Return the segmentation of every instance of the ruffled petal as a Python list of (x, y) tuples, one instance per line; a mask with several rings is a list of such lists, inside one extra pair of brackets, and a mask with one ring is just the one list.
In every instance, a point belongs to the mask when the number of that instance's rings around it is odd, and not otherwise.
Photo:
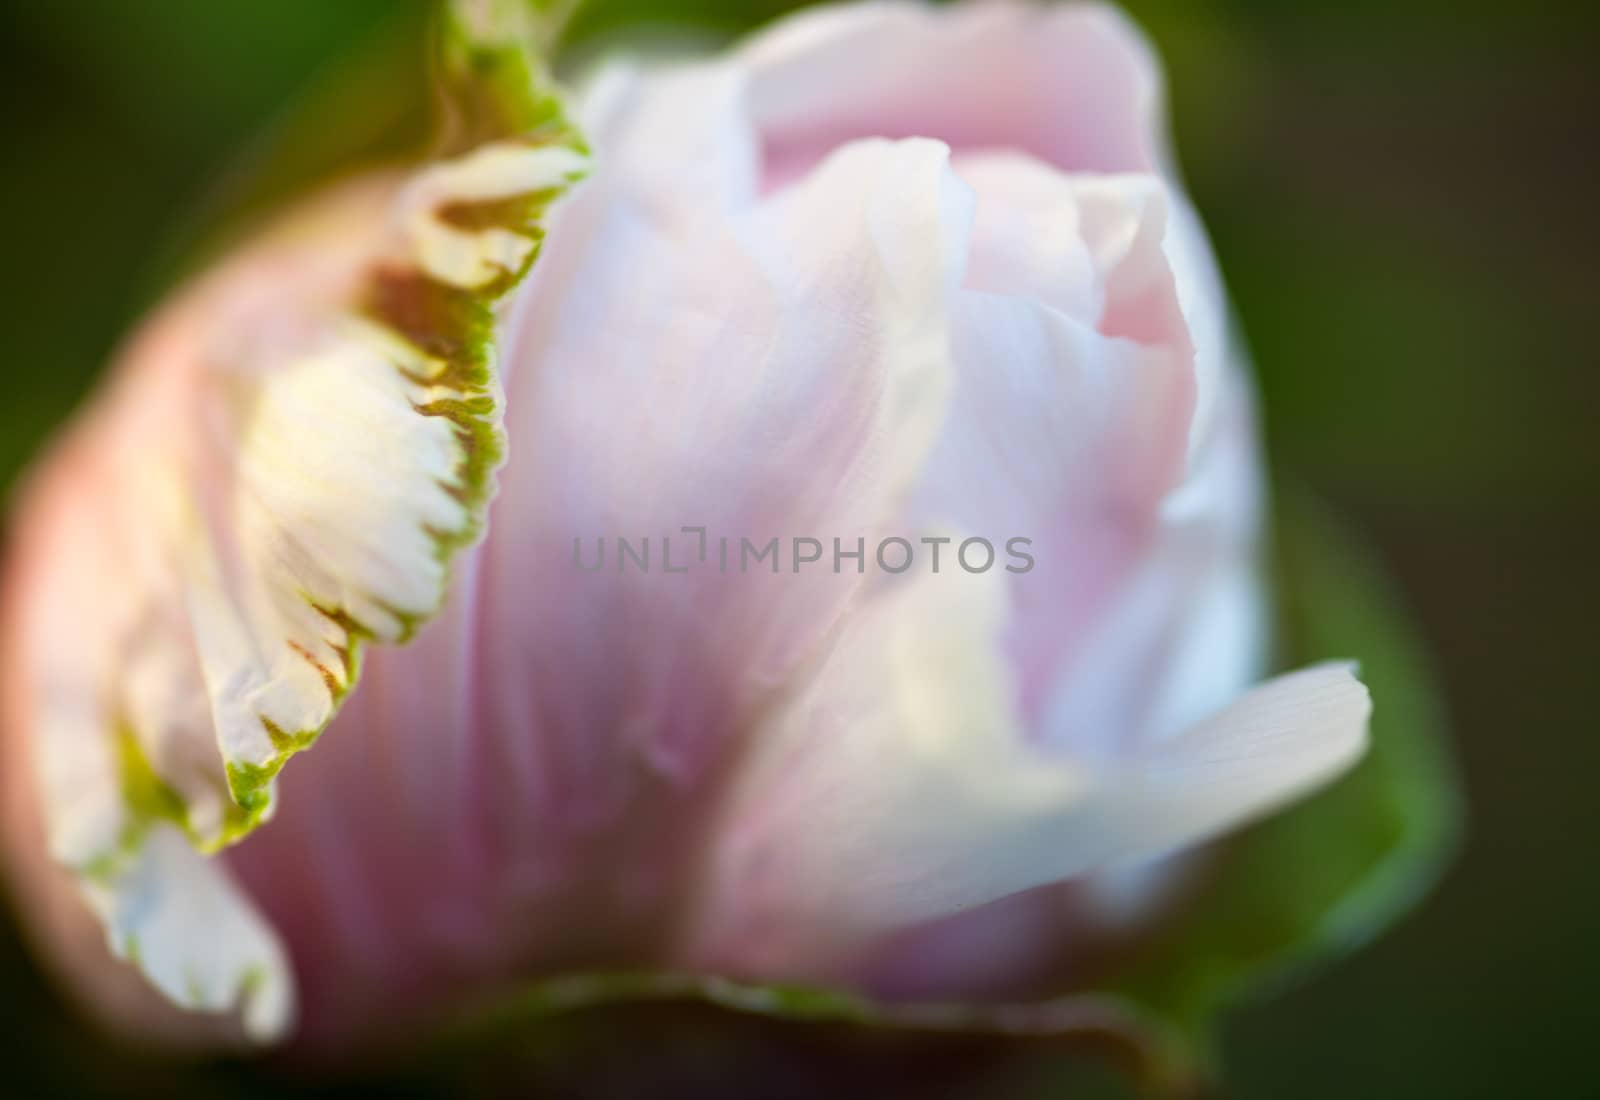
[[(1183, 194), (1170, 153), (1160, 68), (1145, 38), (1118, 9), (1095, 3), (1035, 4), (1008, 0), (947, 6), (891, 0), (879, 3), (826, 6), (796, 13), (749, 41), (735, 56), (743, 74), (745, 111), (756, 134), (759, 186), (768, 192), (800, 178), (835, 145), (864, 136), (930, 137), (950, 144), (959, 161), (987, 155), (1061, 173), (1162, 176), (1171, 186), (1165, 250), (1177, 276), (1177, 293), (1189, 332), (1198, 391), (1189, 435), (1191, 458), (1204, 444), (1232, 359), (1225, 300), (1201, 223)], [(1049, 247), (1072, 230), (1058, 218), (1033, 217), (1022, 272), (1071, 261), (1074, 248), (1058, 253)], [(1056, 285), (1039, 299), (1054, 305), (1072, 290)], [(990, 184), (971, 180), (982, 193)]]
[[(9, 736), (36, 772), (50, 853), (76, 874), (114, 953), (134, 960), (157, 987), (184, 1007), (211, 1012), (240, 1008), (254, 1038), (277, 1036), (289, 1023), (289, 978), (276, 938), (209, 853), (238, 840), (269, 815), (276, 773), (320, 734), (354, 684), (364, 644), (402, 641), (443, 602), (451, 555), (476, 538), (501, 456), (500, 395), (491, 345), (496, 301), (526, 273), (541, 246), (543, 213), (585, 171), (586, 152), (549, 97), (532, 86), (484, 94), (476, 109), (493, 100), (518, 130), (405, 177), (370, 177), (332, 189), (265, 229), (160, 311), (124, 354), (113, 384), (61, 445), (16, 516), (18, 565), (7, 574), (6, 657), (22, 695)], [(450, 39), (472, 59), (521, 57), (515, 43)]]
[[(956, 382), (947, 419), (917, 484), (908, 519), (921, 530), (947, 526), (1029, 554), (1030, 569), (1007, 580), (1013, 612), (1006, 646), (1020, 670), (1024, 714), (1035, 729), (1059, 678), (1083, 655), (1085, 644), (1159, 536), (1163, 503), (1184, 478), (1185, 436), (1195, 403), (1192, 351), (1166, 250), (1168, 191), (1154, 176), (1070, 176), (1016, 154), (958, 157), (957, 169), (979, 194), (971, 264), (955, 325)], [(946, 568), (957, 568), (952, 545)]]

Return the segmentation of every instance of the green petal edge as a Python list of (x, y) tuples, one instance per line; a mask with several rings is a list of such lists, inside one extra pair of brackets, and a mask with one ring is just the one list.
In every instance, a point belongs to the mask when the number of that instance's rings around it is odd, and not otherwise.
[[(369, 274), (357, 308), (366, 318), (445, 367), (424, 381), (462, 393), (463, 398), (417, 407), (422, 415), (447, 419), (454, 425), (464, 456), (450, 487), (471, 518), (462, 529), (430, 531), (441, 562), (477, 541), (505, 451), (492, 364), (497, 305), (526, 275), (540, 255), (547, 211), (577, 181), (508, 198), (458, 203), (440, 210), (441, 219), (472, 231), (493, 228), (519, 235), (532, 243), (522, 266), (469, 289), (441, 282), (418, 268), (379, 264)], [(539, 59), (531, 53), (536, 28), (521, 3), (455, 1), (445, 9), (440, 85), (445, 105), (441, 156), (449, 156), (495, 141), (512, 141), (534, 147), (561, 146), (586, 156), (589, 151), (579, 132), (566, 118), (563, 103)], [(270, 805), (270, 784), (290, 758), (315, 744), (322, 729), (283, 731), (262, 719), (277, 755), (257, 765), (228, 764), (229, 791), (238, 809), (212, 850), (243, 838), (264, 819)], [(330, 687), (336, 704), (354, 687), (362, 649), (372, 632), (343, 609), (312, 605), (350, 638), (344, 657), (348, 688)], [(404, 616), (406, 641), (423, 619)], [(322, 672), (331, 686), (338, 680), (327, 669)]]

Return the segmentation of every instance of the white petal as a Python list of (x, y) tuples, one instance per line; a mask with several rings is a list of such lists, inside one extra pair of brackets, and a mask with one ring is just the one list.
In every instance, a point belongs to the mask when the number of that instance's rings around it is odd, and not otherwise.
[[(950, 313), (963, 270), (972, 203), (939, 143), (864, 141), (838, 151), (804, 182), (743, 209), (691, 220), (660, 209), (645, 180), (603, 173), (567, 208), (516, 327), (510, 429), (523, 451), (509, 470), (485, 565), (484, 590), (518, 595), (484, 604), (486, 724), (511, 741), (539, 720), (537, 746), (506, 745), (505, 800), (527, 813), (607, 821), (631, 791), (665, 776), (678, 783), (699, 779), (751, 707), (826, 638), (862, 578), (853, 567), (792, 569), (792, 539), (813, 536), (831, 556), (835, 537), (848, 547), (893, 518), (942, 421), (950, 378)], [(652, 571), (620, 567), (616, 539), (653, 545)], [(782, 572), (742, 565), (744, 540), (758, 550), (779, 540)], [(584, 574), (574, 566), (574, 544), (592, 562), (598, 540), (609, 546), (605, 569)], [(660, 541), (668, 537), (676, 569), (694, 566), (687, 576), (665, 572)], [(529, 824), (515, 843), (532, 845), (544, 831)]]
[(746, 78), (737, 66), (718, 61), (654, 67), (635, 61), (614, 61), (601, 67), (588, 81), (582, 100), (582, 122), (603, 162), (604, 180), (628, 194), (630, 203), (656, 220), (689, 222), (731, 214), (751, 205), (759, 196), (760, 144), (748, 118)]
[(876, 934), (957, 913), (1010, 894), (1198, 843), (1267, 812), (1343, 772), (1363, 752), (1370, 702), (1347, 666), (1323, 666), (1280, 678), (1244, 695), (1219, 713), (1134, 758), (1106, 764), (1048, 752), (1022, 736), (1008, 673), (995, 645), (1004, 621), (1004, 591), (992, 574), (926, 575), (861, 611), (812, 684), (760, 733), (725, 819), (725, 838), (712, 865), (703, 950), (730, 965), (785, 969), (806, 964), (808, 951), (838, 950)]
[(1115, 858), (1139, 858), (1202, 841), (1280, 808), (1349, 769), (1365, 751), (1372, 700), (1349, 663), (1328, 663), (1281, 676), (1251, 690), (1217, 714), (1199, 722), (1175, 738), (1161, 743), (1105, 775), (1094, 814), (1117, 839), (1111, 843)]
[(1057, 671), (1041, 709), (1046, 737), (1059, 749), (1108, 759), (1134, 752), (1142, 744), (1172, 736), (1226, 703), (1265, 673), (1269, 644), (1269, 613), (1262, 574), (1259, 526), (1262, 492), (1255, 420), (1246, 381), (1234, 374), (1209, 439), (1179, 487), (1165, 499), (1145, 553), (1136, 558), (1102, 615), (1088, 625), (1074, 660)]
[(238, 1011), (246, 1036), (262, 1043), (287, 1033), (294, 1009), (288, 964), (276, 935), (229, 878), (225, 866), (196, 852), (179, 829), (158, 825), (122, 866), (88, 877), (83, 892), (104, 925), (111, 953), (139, 965), (148, 979), (175, 1004), (194, 1011), (220, 1013)]
[(1168, 205), (1165, 187), (1153, 176), (1072, 176), (1016, 154), (969, 154), (956, 159), (957, 170), (979, 194), (971, 264), (953, 328), (957, 376), (946, 423), (917, 482), (910, 518), (920, 528), (948, 525), (1003, 545), (1024, 538), (1035, 567), (1010, 581), (1012, 614), (1005, 645), (1018, 667), (1022, 710), (1031, 727), (1050, 704), (1063, 670), (1076, 666), (1160, 531), (1164, 502), (1183, 477), (1185, 433), (1193, 411), (1194, 383), (1188, 338), (1163, 248)]

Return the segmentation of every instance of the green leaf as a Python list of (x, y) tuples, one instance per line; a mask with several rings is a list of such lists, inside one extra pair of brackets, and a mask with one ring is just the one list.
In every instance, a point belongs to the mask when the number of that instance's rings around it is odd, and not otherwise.
[(490, 1001), (465, 1014), (399, 1072), (403, 1080), (438, 1082), (441, 1090), (472, 1089), (471, 1083), (537, 1082), (539, 1089), (562, 1095), (745, 1095), (786, 1081), (790, 1095), (813, 1095), (836, 1087), (853, 1095), (882, 1087), (892, 1095), (951, 1096), (1058, 1096), (1067, 1081), (1076, 1100), (1125, 1095), (1127, 1080), (1153, 1091), (1169, 1091), (1174, 1084), (1156, 1075), (1169, 1064), (1163, 1053), (1174, 1041), (1160, 1022), (1117, 995), (1080, 994), (1037, 1003), (1001, 1006), (946, 1003), (885, 1004), (848, 992), (790, 985), (759, 985), (706, 976), (660, 973), (618, 973), (558, 976)]
[(1358, 768), (1321, 794), (1236, 836), (1220, 851), (1214, 871), (1189, 909), (1115, 988), (1174, 1024), (1201, 1065), (1208, 1061), (1209, 1033), (1218, 1009), (1245, 996), (1263, 994), (1361, 945), (1405, 913), (1431, 886), (1457, 844), (1461, 814), (1459, 784), (1442, 735), (1443, 722), (1427, 660), (1399, 610), (1399, 602), (1368, 552), (1317, 505), (1299, 493), (1285, 493), (1280, 505), (1278, 544), (1283, 632), (1288, 666), (1341, 656), (1356, 658), (1374, 699), (1371, 749)]

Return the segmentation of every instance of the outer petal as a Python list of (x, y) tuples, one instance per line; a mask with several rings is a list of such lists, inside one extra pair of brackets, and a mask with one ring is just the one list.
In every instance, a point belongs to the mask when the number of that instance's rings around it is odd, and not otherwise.
[(992, 575), (924, 577), (862, 610), (808, 687), (775, 716), (748, 759), (724, 815), (722, 840), (708, 869), (705, 917), (690, 955), (735, 972), (806, 973), (837, 964), (881, 934), (948, 915), (1041, 885), (1198, 843), (1277, 807), (1345, 770), (1363, 750), (1370, 704), (1365, 690), (1344, 666), (1319, 667), (1272, 681), (1175, 737), (1114, 763), (1042, 751), (1022, 736), (1008, 670), (996, 647), (1005, 616), (1002, 590)]
[[(337, 188), (267, 229), (161, 311), (126, 352), (113, 385), (73, 432), (16, 517), (19, 565), (8, 573), (6, 658), (20, 697), (11, 713), (8, 750), (37, 773), (50, 853), (76, 874), (116, 954), (131, 959), (177, 1003), (207, 1012), (242, 1008), (244, 1025), (257, 1039), (279, 1035), (289, 1022), (289, 981), (276, 939), (221, 868), (199, 855), (235, 841), (268, 814), (273, 778), (290, 755), (312, 744), (354, 682), (364, 642), (401, 640), (443, 601), (449, 554), (474, 539), (500, 455), (499, 390), (489, 346), (495, 301), (527, 271), (542, 241), (541, 214), (583, 171), (586, 156), (552, 103), (528, 86), (500, 104), (527, 129), (401, 179), (372, 178)], [(456, 43), (498, 72), (519, 49), (499, 39)]]

